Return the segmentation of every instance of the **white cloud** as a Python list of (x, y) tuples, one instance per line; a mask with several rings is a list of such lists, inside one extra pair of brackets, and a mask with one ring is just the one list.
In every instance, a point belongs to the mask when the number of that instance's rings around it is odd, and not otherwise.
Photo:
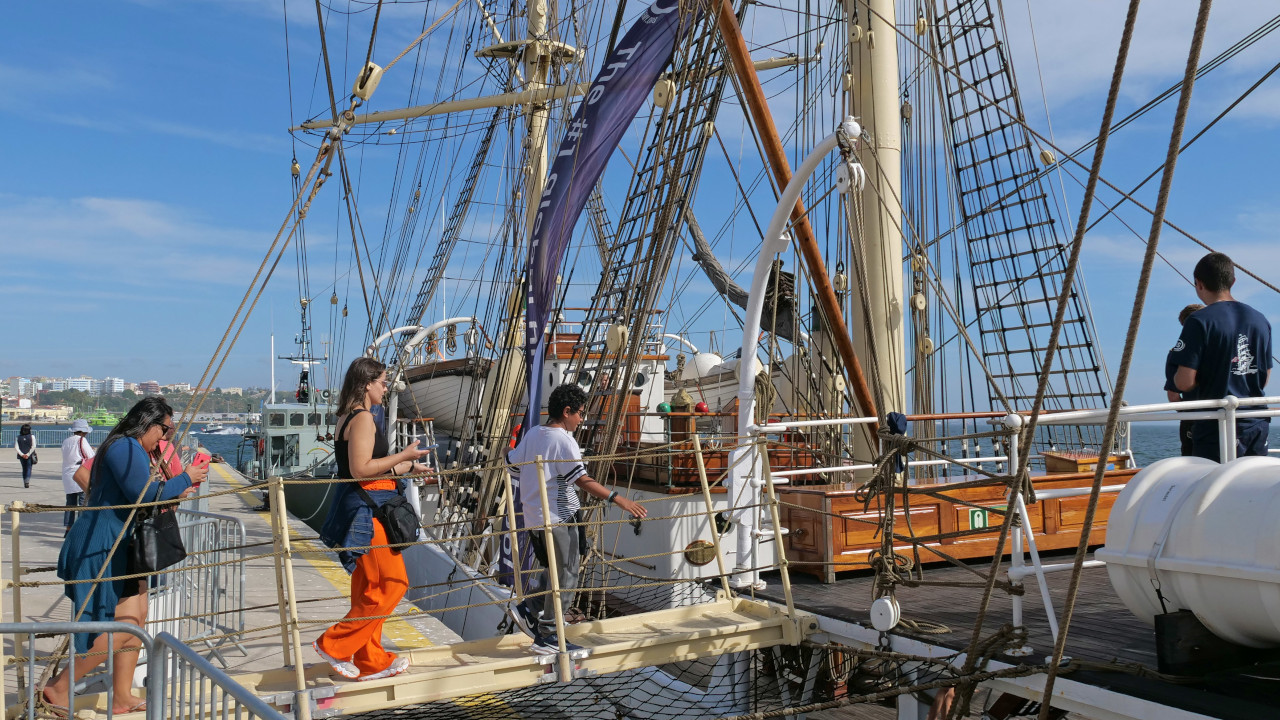
[(270, 239), (265, 234), (230, 228), (201, 221), (185, 209), (147, 200), (94, 197), (66, 199), (0, 195), (0, 237), (7, 238), (7, 275), (56, 281), (52, 284), (39, 282), (0, 288), (0, 294), (15, 297), (40, 293), (59, 294), (74, 286), (76, 301), (92, 303), (136, 297), (162, 285), (197, 278), (202, 286), (245, 286)]

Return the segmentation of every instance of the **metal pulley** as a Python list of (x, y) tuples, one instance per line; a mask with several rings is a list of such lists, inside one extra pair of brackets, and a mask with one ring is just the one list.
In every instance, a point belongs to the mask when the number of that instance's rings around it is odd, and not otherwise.
[(704, 139), (710, 139), (714, 133), (715, 128), (714, 121), (709, 120), (704, 123), (702, 128)]
[(851, 42), (857, 43), (861, 41), (864, 33), (862, 26), (858, 24), (855, 24), (850, 27), (850, 38)]
[(922, 336), (918, 343), (919, 351), (924, 355), (929, 355), (933, 353), (936, 348), (934, 341), (929, 336)]
[(848, 277), (846, 273), (843, 261), (837, 262), (836, 272), (832, 279), (832, 283), (834, 290), (838, 293), (844, 293), (848, 291), (849, 285)]
[(901, 108), (901, 117), (905, 120), (911, 120), (913, 113), (913, 109), (911, 103), (908, 101), (903, 101)]
[(353, 95), (359, 98), (363, 101), (368, 101), (376, 89), (380, 81), (383, 74), (383, 68), (370, 61), (365, 66), (358, 75), (352, 90)]
[(915, 25), (915, 31), (918, 36), (922, 36), (926, 34), (928, 30), (929, 24), (926, 18), (920, 13), (917, 18)]
[(619, 323), (609, 325), (606, 335), (605, 341), (606, 347), (610, 352), (618, 352), (626, 346), (628, 341), (629, 330), (626, 326)]
[(653, 101), (655, 106), (663, 108), (668, 107), (676, 92), (675, 84), (670, 78), (664, 77), (656, 81), (653, 92)]
[(910, 303), (913, 308), (918, 311), (924, 311), (927, 307), (928, 302), (926, 296), (921, 293), (914, 293), (910, 298)]
[(300, 176), (301, 169), (299, 163), (296, 158), (293, 158), (291, 166), (291, 174), (295, 177)]
[(330, 301), (331, 305), (337, 306), (339, 299), (335, 291), (331, 296)]
[(1050, 150), (1046, 148), (1040, 150), (1039, 158), (1043, 165), (1049, 166), (1054, 164), (1056, 161), (1056, 155)]
[(881, 632), (887, 632), (893, 629), (899, 622), (901, 618), (900, 606), (892, 595), (886, 595), (877, 599), (871, 604), (870, 617), (873, 628)]
[(924, 258), (918, 253), (913, 253), (911, 257), (911, 268), (913, 272), (919, 273), (924, 272), (926, 265)]

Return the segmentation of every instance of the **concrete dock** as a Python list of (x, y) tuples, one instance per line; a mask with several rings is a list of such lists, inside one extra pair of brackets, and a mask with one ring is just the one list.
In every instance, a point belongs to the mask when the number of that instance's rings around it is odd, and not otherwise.
[[(56, 565), (63, 537), (63, 512), (19, 513), (20, 555), (25, 581), (52, 584), (21, 588), (21, 617), (14, 615), (14, 589), (7, 583), (13, 576), (13, 513), (6, 511), (0, 519), (0, 575), (5, 582), (0, 597), (0, 619), (4, 622), (70, 621), (72, 608), (53, 569)], [(268, 557), (247, 561), (243, 603), (245, 635), (238, 645), (214, 640), (215, 652), (201, 642), (193, 645), (231, 675), (277, 669), (284, 666), (275, 563)], [(302, 627), (303, 661), (308, 664), (321, 662), (309, 643), (349, 609), (349, 577), (332, 553), (295, 554), (293, 566)], [(269, 553), (272, 538), (270, 514), (253, 509), (261, 505), (260, 494), (248, 491), (248, 482), (228, 465), (214, 464), (202, 489), (201, 511), (237, 518), (244, 524), (248, 546), (247, 555)], [(58, 449), (49, 448), (41, 450), (41, 462), (34, 468), (30, 488), (23, 488), (20, 466), (11, 452), (0, 463), (0, 496), (7, 511), (11, 503), (61, 505), (65, 502)], [(389, 620), (384, 627), (384, 644), (390, 649), (409, 649), (456, 642), (459, 638), (435, 618), (421, 613), (411, 618)], [(315, 532), (290, 516), (290, 534), (296, 549), (320, 548)], [(5, 708), (17, 703), (17, 669), (10, 667), (4, 669)], [(14, 655), (14, 637), (3, 637), (3, 654)], [(51, 651), (57, 642), (52, 639), (37, 642), (40, 652)], [(415, 614), (415, 607), (402, 601), (397, 613)], [(240, 492), (216, 494), (229, 489), (244, 489)], [(196, 509), (194, 501), (183, 506)]]

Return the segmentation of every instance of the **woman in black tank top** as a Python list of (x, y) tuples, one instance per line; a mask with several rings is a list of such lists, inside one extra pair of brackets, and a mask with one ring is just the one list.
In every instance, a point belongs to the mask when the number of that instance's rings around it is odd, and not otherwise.
[[(320, 537), (331, 547), (340, 547), (339, 557), (351, 575), (351, 608), (346, 618), (328, 629), (312, 645), (340, 676), (350, 679), (370, 680), (397, 675), (408, 667), (407, 659), (385, 651), (381, 643), (382, 619), (357, 619), (391, 615), (409, 587), (403, 557), (388, 548), (385, 531), (359, 493), (338, 491)], [(339, 402), (339, 424), (334, 447), (340, 477), (356, 481), (379, 506), (400, 492), (394, 475), (415, 469), (417, 460), (427, 453), (416, 445), (391, 455), (386, 435), (368, 410), (381, 403), (387, 391), (386, 366), (373, 358), (359, 358), (352, 363), (345, 376)]]

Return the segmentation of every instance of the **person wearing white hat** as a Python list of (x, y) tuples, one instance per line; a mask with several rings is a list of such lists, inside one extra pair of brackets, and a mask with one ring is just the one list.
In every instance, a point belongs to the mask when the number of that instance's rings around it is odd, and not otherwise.
[[(78, 419), (73, 422), (70, 435), (62, 442), (62, 479), (66, 496), (66, 506), (71, 507), (83, 505), (86, 487), (82, 487), (74, 478), (77, 469), (87, 460), (94, 457), (95, 453), (86, 437), (92, 430), (85, 419)], [(64, 513), (64, 536), (75, 520), (75, 512), (69, 510)]]

